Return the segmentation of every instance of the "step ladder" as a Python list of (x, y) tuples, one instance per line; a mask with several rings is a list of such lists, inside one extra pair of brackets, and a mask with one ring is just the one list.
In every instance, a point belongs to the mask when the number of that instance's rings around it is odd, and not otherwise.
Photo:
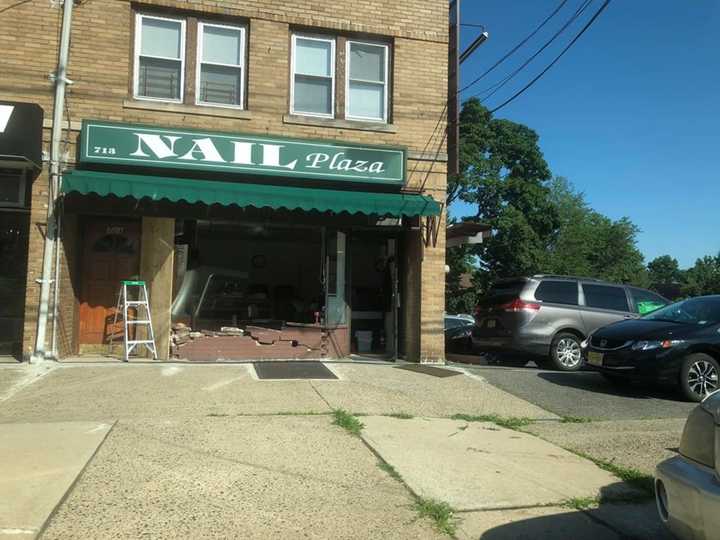
[[(131, 354), (138, 345), (144, 346), (152, 355), (153, 360), (157, 360), (157, 353), (148, 295), (145, 281), (133, 280), (122, 280), (113, 324), (113, 331), (118, 322), (118, 315), (122, 313), (124, 329), (124, 360), (128, 361)], [(145, 339), (132, 339), (130, 330), (133, 328), (132, 337), (137, 338), (137, 327), (147, 327), (147, 335)], [(129, 318), (129, 312), (131, 308), (135, 308), (135, 318)], [(112, 352), (113, 332), (110, 339), (110, 348)], [(134, 296), (129, 295), (132, 288), (137, 292)]]

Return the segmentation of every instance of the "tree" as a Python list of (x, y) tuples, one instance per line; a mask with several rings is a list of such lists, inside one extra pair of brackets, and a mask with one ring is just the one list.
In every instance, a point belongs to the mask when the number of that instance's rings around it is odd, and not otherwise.
[(694, 296), (714, 294), (720, 294), (720, 253), (716, 256), (706, 256), (697, 260), (694, 266), (687, 270), (686, 275), (686, 283), (683, 288), (683, 293), (689, 296)]
[(449, 248), (447, 252), (446, 262), (450, 269), (449, 273), (446, 276), (446, 311), (449, 313), (473, 313), (477, 302), (477, 290), (475, 287), (467, 288), (463, 282), (468, 278), (474, 276), (476, 268), (474, 264), (474, 256), (471, 254), (468, 246), (460, 246)]
[(682, 289), (684, 284), (685, 276), (682, 270), (680, 270), (678, 261), (669, 255), (664, 255), (655, 258), (647, 264), (649, 287), (666, 297), (673, 300), (682, 296)]
[(547, 251), (547, 256), (543, 268), (543, 272), (600, 278), (609, 281), (645, 286), (648, 282), (643, 257), (637, 247), (637, 236), (639, 229), (626, 217), (614, 221), (591, 208), (585, 200), (584, 195), (576, 190), (569, 181), (561, 177), (556, 177), (551, 185), (551, 199), (559, 217), (559, 226), (552, 242)]
[[(449, 311), (469, 311), (474, 305), (477, 296), (483, 294), (496, 278), (529, 275), (542, 272), (602, 278), (611, 281), (644, 286), (648, 284), (647, 268), (636, 243), (638, 228), (627, 218), (613, 220), (593, 210), (579, 192), (566, 179), (559, 177), (551, 181), (551, 173), (539, 147), (539, 136), (528, 127), (507, 120), (495, 119), (477, 99), (470, 99), (464, 103), (460, 118), (460, 175), (448, 179), (448, 204), (459, 200), (475, 205), (476, 211), (473, 218), (489, 225), (494, 233), (482, 244), (449, 249), (447, 259), (450, 269), (447, 279), (446, 302)], [(460, 277), (469, 270), (472, 274), (473, 290), (460, 288)]]
[(682, 277), (682, 273), (677, 260), (669, 255), (664, 255), (655, 258), (648, 263), (648, 276), (651, 285), (664, 285), (676, 283), (680, 281)]
[(458, 199), (476, 205), (476, 218), (492, 227), (494, 235), (482, 244), (474, 246), (470, 251), (479, 258), (480, 272), (476, 272), (476, 282), (482, 288), (499, 276), (519, 275), (536, 272), (541, 267), (546, 249), (557, 227), (556, 211), (549, 198), (548, 182), (551, 174), (539, 148), (537, 134), (526, 126), (502, 119), (494, 119), (486, 108), (474, 97), (464, 103), (460, 118), (460, 174), (448, 181), (448, 205)]

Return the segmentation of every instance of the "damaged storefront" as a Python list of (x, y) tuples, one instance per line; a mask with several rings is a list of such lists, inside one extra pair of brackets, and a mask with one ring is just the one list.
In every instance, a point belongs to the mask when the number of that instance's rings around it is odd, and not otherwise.
[(64, 173), (65, 250), (71, 254), (70, 276), (77, 298), (72, 350), (83, 355), (105, 353), (123, 334), (122, 326), (114, 322), (120, 281), (141, 278), (148, 284), (159, 357), (200, 361), (260, 359), (340, 358), (351, 354), (394, 359), (407, 350), (407, 329), (414, 323), (405, 305), (419, 303), (417, 242), (422, 218), (440, 215), (440, 205), (430, 197), (406, 191), (406, 150), (398, 147), (357, 145), (344, 142), (239, 134), (85, 121), (78, 143), (77, 167)]

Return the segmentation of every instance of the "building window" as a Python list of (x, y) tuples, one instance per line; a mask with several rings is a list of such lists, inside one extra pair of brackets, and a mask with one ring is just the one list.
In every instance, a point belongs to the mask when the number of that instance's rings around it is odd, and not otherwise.
[(346, 73), (346, 118), (354, 119), (387, 122), (388, 49), (386, 45), (352, 41), (348, 40), (346, 51), (347, 64)]
[(242, 107), (244, 102), (245, 54), (245, 37), (246, 33), (244, 28), (206, 23), (198, 23), (198, 65), (196, 81), (197, 89), (196, 103), (200, 105), (214, 105)]
[(24, 173), (11, 170), (0, 170), (0, 208), (4, 207), (21, 208), (25, 206), (26, 185)]
[(294, 35), (292, 35), (292, 42), (291, 112), (302, 114), (334, 118), (335, 68), (335, 40), (331, 38), (324, 38)]
[(183, 100), (185, 44), (185, 21), (181, 20), (137, 14), (135, 53), (135, 98), (180, 102)]

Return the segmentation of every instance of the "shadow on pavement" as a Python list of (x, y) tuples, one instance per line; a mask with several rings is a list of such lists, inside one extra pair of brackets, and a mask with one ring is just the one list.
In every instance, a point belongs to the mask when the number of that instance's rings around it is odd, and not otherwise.
[[(520, 511), (493, 512), (485, 522), (492, 527), (477, 535), (469, 535), (484, 540), (564, 540), (574, 538), (586, 540), (625, 539), (638, 539), (671, 540), (673, 537), (658, 517), (654, 501), (649, 499), (642, 502), (613, 502), (602, 503), (598, 506), (580, 511), (571, 508), (553, 507), (527, 509)], [(603, 494), (612, 492), (615, 484), (603, 489)], [(513, 520), (493, 527), (492, 521), (508, 521)]]
[(538, 377), (554, 384), (561, 386), (610, 395), (638, 399), (659, 399), (675, 401), (683, 401), (674, 389), (656, 385), (636, 383), (610, 383), (599, 374), (590, 372), (583, 372), (584, 376), (578, 376), (577, 372), (566, 373), (562, 372), (538, 372)]
[(507, 353), (500, 354), (488, 353), (468, 353), (448, 351), (446, 355), (447, 360), (454, 363), (484, 366), (517, 367), (538, 367), (536, 363), (527, 355), (515, 355)]

